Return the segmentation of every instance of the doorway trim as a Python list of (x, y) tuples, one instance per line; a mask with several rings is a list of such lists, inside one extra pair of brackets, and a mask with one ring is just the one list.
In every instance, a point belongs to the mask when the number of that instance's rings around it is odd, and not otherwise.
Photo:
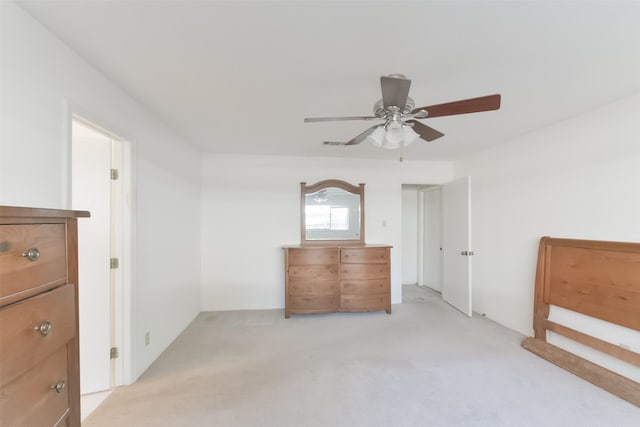
[(135, 240), (134, 236), (135, 224), (136, 199), (134, 191), (135, 185), (135, 160), (134, 144), (131, 139), (118, 132), (117, 128), (65, 98), (63, 104), (64, 157), (62, 163), (66, 173), (63, 177), (63, 204), (70, 210), (72, 205), (72, 147), (73, 141), (72, 124), (75, 120), (106, 134), (121, 142), (122, 151), (120, 177), (122, 181), (122, 205), (121, 209), (122, 233), (121, 257), (122, 279), (116, 283), (114, 299), (114, 313), (115, 345), (118, 349), (119, 354), (114, 363), (112, 373), (112, 387), (131, 384), (135, 381), (133, 373), (132, 334), (132, 285), (135, 272)]

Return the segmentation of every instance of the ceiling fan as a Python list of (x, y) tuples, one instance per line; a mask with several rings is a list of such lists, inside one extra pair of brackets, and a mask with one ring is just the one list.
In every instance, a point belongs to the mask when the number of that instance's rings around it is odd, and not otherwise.
[(410, 144), (420, 138), (426, 141), (433, 141), (445, 135), (444, 134), (416, 120), (419, 119), (446, 116), (495, 110), (500, 109), (501, 95), (497, 94), (434, 105), (415, 108), (414, 100), (408, 96), (410, 87), (412, 81), (401, 74), (393, 74), (380, 77), (382, 94), (382, 98), (375, 103), (373, 108), (374, 116), (321, 117), (305, 118), (304, 122), (318, 122), (360, 120), (380, 120), (384, 121), (369, 128), (347, 142), (325, 141), (324, 145), (343, 145), (347, 146), (356, 145), (366, 140), (378, 147), (392, 149), (399, 148)]

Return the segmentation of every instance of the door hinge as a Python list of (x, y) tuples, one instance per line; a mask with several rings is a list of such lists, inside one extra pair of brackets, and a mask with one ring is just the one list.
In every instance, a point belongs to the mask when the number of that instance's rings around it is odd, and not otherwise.
[(118, 358), (119, 354), (118, 349), (117, 347), (111, 347), (110, 352), (110, 359), (114, 359)]
[(110, 172), (110, 176), (112, 180), (117, 180), (119, 178), (119, 174), (118, 169), (111, 169)]
[(113, 269), (117, 269), (119, 266), (119, 262), (118, 258), (111, 258), (110, 261), (110, 268)]

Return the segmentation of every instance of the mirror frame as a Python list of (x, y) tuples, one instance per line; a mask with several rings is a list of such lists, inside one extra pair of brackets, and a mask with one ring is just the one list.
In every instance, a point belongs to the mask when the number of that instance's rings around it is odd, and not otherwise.
[[(301, 245), (322, 245), (326, 246), (345, 245), (365, 245), (365, 228), (364, 183), (360, 183), (358, 186), (350, 184), (344, 181), (335, 179), (327, 179), (307, 186), (305, 182), (301, 182), (301, 222)], [(308, 240), (306, 237), (306, 226), (305, 205), (306, 195), (331, 187), (342, 189), (352, 194), (359, 195), (360, 201), (360, 240)]]

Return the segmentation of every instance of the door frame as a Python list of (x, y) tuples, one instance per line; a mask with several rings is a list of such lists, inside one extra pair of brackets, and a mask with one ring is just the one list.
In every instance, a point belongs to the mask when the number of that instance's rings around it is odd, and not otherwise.
[(114, 317), (113, 321), (115, 337), (114, 341), (119, 353), (112, 365), (112, 387), (131, 384), (135, 381), (133, 373), (132, 334), (132, 285), (135, 272), (135, 240), (134, 236), (135, 226), (136, 197), (134, 192), (135, 184), (135, 144), (115, 127), (110, 125), (108, 121), (101, 119), (75, 103), (65, 99), (63, 103), (64, 154), (62, 162), (66, 174), (63, 174), (63, 205), (71, 210), (72, 182), (72, 122), (76, 120), (96, 129), (122, 142), (122, 161), (119, 177), (122, 181), (121, 212), (120, 218), (122, 226), (121, 230), (121, 248), (122, 254), (120, 258), (121, 280), (115, 282), (114, 297)]

